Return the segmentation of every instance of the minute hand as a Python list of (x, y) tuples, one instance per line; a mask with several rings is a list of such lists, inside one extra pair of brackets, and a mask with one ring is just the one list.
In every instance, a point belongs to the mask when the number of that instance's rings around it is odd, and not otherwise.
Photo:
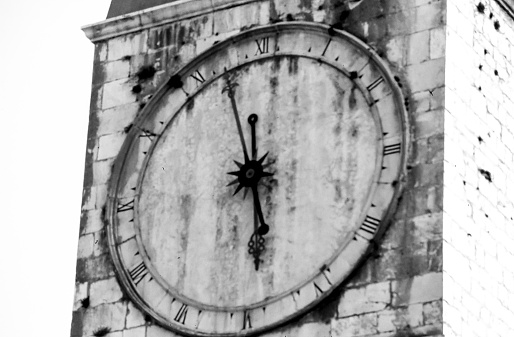
[(227, 79), (227, 85), (222, 91), (222, 93), (226, 91), (231, 102), (232, 108), (236, 122), (240, 139), (242, 146), (244, 154), (244, 158), (246, 163), (249, 162), (249, 158), (245, 142), (241, 124), (234, 95), (234, 91), (233, 89), (239, 84), (235, 83), (231, 83), (229, 79)]

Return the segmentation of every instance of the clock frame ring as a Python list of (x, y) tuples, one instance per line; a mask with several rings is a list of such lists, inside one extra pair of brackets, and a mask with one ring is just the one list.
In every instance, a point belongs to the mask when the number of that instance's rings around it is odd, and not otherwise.
[[(195, 58), (180, 70), (158, 90), (136, 118), (115, 162), (109, 188), (107, 212), (108, 222), (107, 229), (110, 253), (113, 260), (116, 272), (123, 289), (138, 308), (152, 317), (156, 323), (168, 329), (190, 336), (221, 336), (228, 337), (254, 335), (284, 324), (292, 319), (309, 311), (327, 297), (330, 293), (347, 279), (349, 273), (355, 270), (367, 257), (372, 249), (374, 244), (384, 233), (396, 207), (397, 200), (403, 189), (406, 172), (406, 157), (409, 152), (409, 132), (407, 114), (403, 104), (403, 96), (399, 87), (395, 84), (396, 80), (385, 63), (374, 50), (349, 33), (333, 29), (325, 25), (314, 23), (295, 22), (291, 23), (282, 23), (250, 29), (215, 45)], [(262, 34), (279, 34), (288, 31), (303, 31), (313, 34), (320, 34), (324, 36), (333, 36), (343, 39), (368, 56), (369, 60), (377, 67), (392, 91), (394, 102), (402, 127), (401, 137), (402, 149), (400, 153), (400, 167), (394, 187), (394, 194), (385, 212), (381, 218), (382, 224), (369, 240), (364, 252), (356, 260), (347, 273), (345, 277), (338, 279), (326, 293), (291, 314), (263, 327), (237, 332), (208, 333), (191, 329), (181, 329), (180, 325), (172, 324), (145, 301), (131, 278), (119, 247), (117, 221), (116, 215), (119, 211), (120, 200), (119, 196), (125, 168), (128, 162), (128, 156), (141, 132), (145, 127), (146, 121), (169, 90), (173, 90), (174, 82), (179, 78), (183, 78), (194, 71), (197, 66), (219, 51), (242, 40)], [(349, 77), (353, 76), (353, 72), (330, 60), (314, 56), (303, 55), (308, 58), (317, 59), (337, 69)], [(241, 63), (228, 69), (231, 71), (257, 60), (287, 55), (288, 54), (274, 54), (255, 58), (250, 61)], [(193, 97), (210, 83), (223, 75), (219, 75), (208, 78), (204, 85), (196, 91), (191, 92), (187, 95)], [(241, 309), (249, 309), (258, 308), (270, 301), (274, 301), (288, 294), (282, 294), (270, 300), (250, 306), (242, 306)], [(143, 175), (139, 175), (134, 196), (134, 202), (138, 199), (140, 182)], [(361, 91), (365, 92), (366, 85), (357, 78), (353, 80), (358, 83)], [(172, 295), (183, 301), (192, 300), (183, 298), (178, 294)], [(372, 102), (373, 98), (370, 93), (366, 99)], [(300, 289), (305, 285), (300, 284), (293, 291)], [(347, 247), (340, 246), (338, 254)], [(151, 154), (145, 158), (144, 168)], [(189, 102), (186, 98), (182, 105), (183, 107)], [(152, 145), (149, 150), (152, 151), (156, 147)], [(219, 309), (204, 307), (214, 311)], [(305, 282), (309, 283), (316, 275)], [(333, 261), (337, 258), (334, 254)], [(181, 107), (175, 111), (181, 111)], [(240, 309), (237, 307), (229, 309)]]

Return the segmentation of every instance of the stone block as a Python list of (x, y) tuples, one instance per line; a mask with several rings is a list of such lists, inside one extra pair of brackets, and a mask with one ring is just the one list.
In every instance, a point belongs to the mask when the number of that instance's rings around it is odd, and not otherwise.
[(93, 253), (94, 238), (92, 234), (85, 234), (87, 235), (83, 235), (79, 238), (78, 245), (77, 257), (80, 258), (86, 258), (90, 257)]
[(127, 313), (126, 322), (126, 326), (127, 328), (131, 328), (141, 326), (145, 324), (145, 320), (144, 316), (139, 309), (136, 308), (132, 303), (133, 302), (128, 302)]
[(114, 81), (105, 83), (103, 87), (101, 108), (104, 110), (118, 106), (122, 105), (136, 102), (137, 97), (132, 91), (132, 89), (135, 84), (134, 82), (126, 79), (123, 79)]
[(399, 66), (405, 66), (406, 52), (408, 49), (406, 46), (406, 36), (396, 36), (391, 38), (387, 42), (385, 46), (385, 58), (390, 62)]
[(416, 64), (421, 63), (429, 59), (429, 37), (430, 35), (428, 30), (425, 30), (406, 36), (407, 46), (408, 46), (407, 53), (407, 64)]
[(125, 35), (110, 39), (108, 42), (108, 47), (107, 60), (111, 61), (118, 60), (138, 54), (145, 53), (147, 48), (146, 45), (147, 36), (147, 32), (144, 31), (137, 34), (133, 34)]
[(429, 111), (422, 113), (415, 116), (415, 125), (414, 136), (416, 139), (428, 137), (433, 136), (437, 134), (441, 134), (443, 131), (444, 118), (443, 120), (444, 110), (440, 109)]
[(380, 333), (388, 332), (405, 330), (409, 328), (414, 328), (423, 325), (423, 304), (414, 304), (404, 308), (397, 308), (394, 310), (385, 310), (379, 313), (378, 318), (378, 324), (377, 328)]
[(126, 137), (125, 133), (117, 133), (113, 134), (102, 136), (98, 139), (98, 151), (97, 160), (99, 161), (110, 158), (113, 158), (117, 156)]
[(143, 337), (147, 336), (146, 333), (146, 326), (142, 326), (137, 328), (129, 329), (123, 331), (123, 337)]
[(81, 235), (88, 234), (99, 231), (103, 228), (103, 224), (101, 216), (102, 215), (102, 211), (98, 209), (94, 209), (96, 210), (83, 211), (81, 217)]
[(429, 302), (441, 299), (443, 294), (442, 290), (443, 288), (443, 282), (442, 273), (429, 273), (423, 275), (417, 276), (407, 279), (395, 281), (392, 282), (392, 290), (394, 294), (393, 301), (393, 306), (402, 306), (417, 303), (422, 303)]
[[(110, 178), (113, 164), (114, 158), (103, 160), (93, 162), (93, 186), (107, 184)], [(98, 153), (106, 153), (102, 151)]]
[(432, 90), (444, 85), (445, 75), (445, 58), (440, 58), (438, 59), (434, 59), (421, 63), (408, 66), (405, 69), (408, 85), (410, 89), (413, 93), (426, 90)]
[(382, 283), (371, 284), (364, 287), (347, 289), (344, 293), (340, 301), (338, 308), (338, 317), (343, 317), (382, 310), (391, 304), (390, 282), (380, 282)]
[(446, 38), (446, 32), (445, 27), (438, 27), (430, 30), (430, 41), (429, 48), (430, 52), (429, 53), (430, 59), (437, 59), (445, 56)]
[(147, 325), (146, 337), (180, 337), (179, 335), (172, 332), (168, 330), (162, 328), (156, 325), (149, 325), (148, 327)]
[(342, 318), (333, 319), (331, 323), (331, 336), (344, 337), (352, 337), (370, 335), (376, 334), (378, 331), (378, 313), (371, 313), (369, 314), (359, 315), (346, 317)]
[(433, 301), (435, 302), (431, 302), (423, 304), (423, 324), (427, 325), (432, 324), (441, 323), (442, 319), (442, 301)]
[(128, 59), (122, 59), (116, 61), (106, 62), (104, 65), (105, 78), (104, 79), (105, 82), (110, 82), (116, 80), (129, 78), (130, 74), (130, 63)]
[(123, 295), (120, 288), (116, 278), (112, 277), (112, 278), (91, 283), (90, 286), (90, 295), (89, 293), (90, 301), (90, 307), (95, 307), (99, 305), (116, 302), (121, 299)]
[(74, 302), (73, 309), (74, 311), (78, 310), (83, 307), (82, 306), (82, 300), (83, 300), (88, 297), (88, 293), (87, 288), (88, 288), (88, 284), (89, 283), (85, 282), (83, 283), (76, 283), (75, 288)]
[(107, 236), (107, 231), (104, 229), (94, 233), (94, 243), (93, 252), (94, 256), (98, 256), (109, 253), (108, 239)]
[(126, 310), (126, 304), (122, 302), (111, 304), (103, 304), (89, 309), (85, 311), (83, 322), (83, 336), (92, 336), (93, 332), (103, 327), (107, 327), (111, 329), (111, 331), (122, 330), (124, 326)]

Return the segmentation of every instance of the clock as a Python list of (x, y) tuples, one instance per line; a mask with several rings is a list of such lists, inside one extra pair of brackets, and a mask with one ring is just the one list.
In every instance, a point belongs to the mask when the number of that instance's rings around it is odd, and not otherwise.
[(400, 194), (408, 149), (408, 129), (401, 91), (385, 64), (372, 49), (348, 33), (319, 24), (294, 22), (276, 24), (248, 30), (215, 45), (182, 68), (159, 89), (131, 126), (115, 164), (109, 188), (108, 227), (109, 246), (119, 280), (130, 300), (157, 324), (187, 336), (245, 336), (263, 332), (286, 322), (311, 309), (333, 291), (363, 261), (385, 229)]

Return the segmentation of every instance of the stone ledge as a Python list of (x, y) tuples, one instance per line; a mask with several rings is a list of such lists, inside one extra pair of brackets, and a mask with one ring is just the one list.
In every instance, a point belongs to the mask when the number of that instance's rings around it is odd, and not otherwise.
[(144, 10), (108, 19), (94, 24), (83, 26), (82, 29), (88, 38), (94, 43), (109, 39), (118, 36), (186, 19), (211, 13), (228, 8), (239, 6), (250, 3), (264, 1), (262, 0), (199, 0), (195, 1), (187, 0), (182, 0)]

